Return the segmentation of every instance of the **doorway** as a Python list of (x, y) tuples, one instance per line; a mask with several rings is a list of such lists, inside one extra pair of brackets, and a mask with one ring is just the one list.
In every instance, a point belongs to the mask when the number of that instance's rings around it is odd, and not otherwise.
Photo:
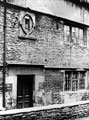
[(23, 108), (32, 107), (33, 105), (33, 96), (34, 82), (34, 75), (18, 75), (17, 78), (17, 108)]

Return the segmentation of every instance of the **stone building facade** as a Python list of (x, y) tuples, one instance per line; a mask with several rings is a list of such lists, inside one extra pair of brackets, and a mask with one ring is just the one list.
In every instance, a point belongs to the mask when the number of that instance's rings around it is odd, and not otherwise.
[[(28, 8), (15, 5), (7, 3), (6, 16), (6, 63), (5, 70), (6, 68), (5, 81), (6, 86), (5, 93), (5, 106), (7, 109), (22, 108), (27, 107), (42, 106), (52, 104), (57, 104), (87, 100), (89, 99), (89, 28), (88, 23), (77, 22), (72, 20), (55, 15), (44, 13), (40, 11), (32, 10)], [(0, 84), (1, 82), (0, 91), (0, 107), (3, 103), (2, 97), (3, 91), (2, 93), (3, 67), (2, 65), (3, 61), (3, 26), (4, 26), (3, 22), (4, 16), (3, 14), (4, 10), (4, 6), (2, 1), (0, 7), (0, 64)], [(87, 13), (88, 15), (88, 10), (84, 9)]]

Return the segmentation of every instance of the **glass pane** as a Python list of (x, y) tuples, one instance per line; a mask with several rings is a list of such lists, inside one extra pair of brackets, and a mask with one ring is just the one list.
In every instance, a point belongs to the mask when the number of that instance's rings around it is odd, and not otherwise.
[(83, 29), (80, 29), (79, 32), (79, 40), (81, 45), (85, 44), (84, 43), (83, 38)]
[(77, 79), (78, 75), (78, 72), (73, 72), (72, 80), (73, 79)]
[(78, 72), (73, 72), (72, 79), (72, 90), (74, 91), (78, 89)]
[(65, 75), (65, 91), (67, 91), (71, 90), (71, 72), (66, 72)]
[(79, 30), (80, 29), (76, 28), (76, 36), (78, 39), (79, 35)]
[(73, 79), (72, 82), (72, 90), (74, 91), (78, 89), (78, 80), (77, 79)]
[(25, 29), (30, 30), (30, 23), (29, 19), (25, 18)]
[(80, 76), (79, 83), (79, 89), (84, 89), (85, 87), (85, 72), (80, 72)]
[(79, 33), (79, 29), (75, 27), (72, 27), (72, 42), (77, 43), (78, 43)]
[(70, 27), (66, 25), (64, 27), (64, 40), (67, 42), (71, 41), (70, 40)]

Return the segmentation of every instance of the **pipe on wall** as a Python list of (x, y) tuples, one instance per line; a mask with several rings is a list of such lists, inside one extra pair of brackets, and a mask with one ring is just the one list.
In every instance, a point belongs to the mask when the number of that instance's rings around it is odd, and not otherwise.
[(3, 84), (2, 88), (3, 98), (3, 107), (5, 107), (5, 81), (6, 67), (6, 0), (4, 0), (4, 13), (3, 11), (4, 15), (4, 19), (3, 24), (4, 22), (3, 26), (3, 30), (4, 34), (3, 38), (4, 37), (3, 50), (3, 80), (2, 84)]

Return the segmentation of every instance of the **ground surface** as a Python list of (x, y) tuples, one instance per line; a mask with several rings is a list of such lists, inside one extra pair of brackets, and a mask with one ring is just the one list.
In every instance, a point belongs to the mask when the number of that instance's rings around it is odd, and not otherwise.
[(89, 117), (83, 117), (85, 118), (74, 119), (77, 120), (89, 120)]

